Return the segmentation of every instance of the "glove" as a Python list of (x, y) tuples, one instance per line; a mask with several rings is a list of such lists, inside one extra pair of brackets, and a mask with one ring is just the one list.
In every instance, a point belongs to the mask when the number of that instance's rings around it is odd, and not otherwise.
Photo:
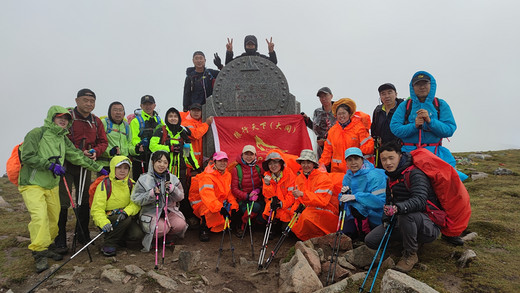
[(102, 168), (99, 172), (100, 174), (105, 176), (109, 175), (109, 172)]
[(249, 197), (249, 201), (257, 201), (258, 199), (259, 189), (256, 189), (252, 191), (251, 192), (248, 197)]
[(120, 214), (118, 216), (116, 221), (118, 222), (122, 222), (123, 221), (128, 217), (127, 213), (123, 210), (120, 210)]
[(50, 170), (56, 175), (61, 176), (65, 175), (65, 168), (61, 165), (56, 163), (52, 163), (48, 170)]
[(115, 156), (117, 153), (117, 148), (119, 147), (115, 146), (109, 151), (110, 156)]
[(108, 233), (112, 231), (113, 231), (113, 227), (111, 223), (107, 223), (109, 224), (104, 225), (102, 229), (103, 232)]
[(385, 215), (390, 216), (392, 216), (397, 213), (397, 207), (392, 205), (384, 205), (384, 211)]
[(213, 62), (220, 71), (223, 67), (221, 60), (221, 59), (218, 55), (218, 53), (216, 53), (214, 54), (214, 58)]
[(140, 154), (140, 150), (141, 144), (139, 143), (137, 144), (136, 144), (135, 148), (135, 152), (136, 154)]
[(342, 194), (342, 195), (339, 200), (341, 202), (345, 202), (352, 201), (356, 200), (355, 195), (351, 194)]
[(225, 217), (230, 217), (230, 215), (226, 208), (224, 207), (222, 207), (220, 211), (220, 214)]
[(272, 177), (268, 175), (267, 175), (263, 178), (265, 185), (270, 185), (270, 180), (271, 182)]
[(271, 201), (271, 202), (270, 206), (271, 210), (275, 210), (282, 207), (282, 205), (279, 199), (277, 198), (279, 197), (274, 196)]

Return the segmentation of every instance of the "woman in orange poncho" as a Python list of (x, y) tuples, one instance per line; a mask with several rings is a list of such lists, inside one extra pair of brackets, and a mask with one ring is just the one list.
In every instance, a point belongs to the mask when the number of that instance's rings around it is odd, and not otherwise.
[(351, 147), (356, 147), (361, 149), (366, 159), (371, 157), (374, 151), (374, 143), (363, 121), (362, 117), (355, 115), (356, 111), (356, 105), (354, 101), (348, 98), (344, 98), (334, 103), (332, 111), (337, 120), (335, 125), (329, 129), (323, 151), (319, 163), (330, 167), (330, 172), (346, 173), (347, 168), (344, 157), (345, 150)]
[(323, 236), (336, 231), (338, 219), (338, 201), (336, 197), (332, 195), (333, 184), (328, 174), (322, 170), (318, 170), (318, 162), (316, 158), (316, 154), (311, 150), (302, 150), (298, 161), (301, 165), (302, 171), (296, 178), (296, 187), (293, 193), (295, 200), (292, 210), (295, 210), (300, 203), (305, 205), (306, 207), (292, 228), (292, 232), (300, 239), (304, 241), (311, 238)]

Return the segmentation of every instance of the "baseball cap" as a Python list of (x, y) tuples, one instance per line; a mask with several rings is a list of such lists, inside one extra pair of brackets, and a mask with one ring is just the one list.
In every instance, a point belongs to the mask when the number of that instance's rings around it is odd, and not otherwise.
[(124, 160), (121, 161), (114, 166), (117, 167), (118, 167), (124, 164), (126, 164), (131, 167), (131, 164), (129, 160), (124, 159)]
[(191, 105), (189, 109), (191, 110), (193, 109), (197, 109), (202, 110), (202, 105), (198, 103), (195, 103)]
[(319, 89), (317, 93), (317, 96), (319, 96), (319, 94), (323, 92), (324, 93), (332, 94), (332, 93), (329, 87), (323, 87)]
[(71, 120), (72, 117), (71, 117), (70, 113), (66, 112), (67, 113), (59, 113), (55, 115), (55, 117), (59, 117), (68, 118), (66, 119)]
[(228, 159), (228, 155), (225, 152), (221, 151), (217, 151), (219, 152), (215, 152), (213, 156), (213, 160), (215, 161), (224, 159)]
[(195, 57), (197, 55), (202, 55), (205, 59), (205, 56), (203, 52), (201, 51), (196, 51), (193, 53), (193, 57)]
[(353, 155), (358, 156), (363, 158), (363, 156), (362, 152), (359, 148), (355, 147), (350, 147), (352, 148), (348, 148), (345, 152), (345, 159), (349, 158), (348, 157)]
[(141, 104), (147, 103), (151, 103), (155, 104), (155, 100), (153, 96), (149, 95), (146, 95), (141, 98)]
[(248, 145), (244, 146), (244, 147), (242, 151), (242, 153), (244, 153), (248, 151), (253, 153), (256, 154), (256, 148), (252, 145)]
[(396, 89), (394, 85), (390, 83), (386, 83), (379, 86), (378, 91), (380, 93), (385, 90), (391, 89), (395, 91), (396, 91)]
[(415, 85), (417, 82), (422, 81), (431, 81), (430, 77), (428, 75), (422, 74), (417, 74), (417, 75), (413, 77), (412, 81), (412, 85)]
[(84, 96), (90, 96), (94, 98), (95, 99), (96, 99), (96, 95), (95, 94), (92, 90), (85, 88), (80, 90), (79, 90), (77, 94), (77, 96), (78, 98)]

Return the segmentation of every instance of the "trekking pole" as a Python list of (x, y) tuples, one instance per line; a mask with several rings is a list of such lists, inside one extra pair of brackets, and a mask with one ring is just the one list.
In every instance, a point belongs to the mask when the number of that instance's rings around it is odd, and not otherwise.
[[(65, 176), (62, 176), (62, 179), (66, 188), (73, 211), (75, 215), (76, 221), (79, 222), (79, 217), (76, 206), (75, 205), (66, 179)], [(90, 262), (93, 262), (92, 257), (89, 249), (87, 245), (87, 251), (89, 258)], [(81, 225), (80, 226), (80, 233), (84, 233), (83, 232)], [(73, 241), (73, 246), (74, 244), (74, 239)], [(73, 251), (75, 251), (74, 249)]]
[[(234, 249), (235, 249), (232, 242), (232, 236), (230, 226), (230, 222), (229, 217), (226, 217), (227, 225), (227, 229), (230, 239), (230, 246), (232, 257), (232, 266), (235, 267), (236, 265), (236, 263), (234, 253)], [(229, 205), (230, 207), (230, 204)]]
[(266, 229), (263, 240), (258, 263), (258, 270), (262, 269), (264, 260), (265, 252), (266, 252), (269, 235), (272, 225), (272, 221), (276, 212), (272, 209), (270, 209), (268, 220), (266, 227)]
[[(82, 167), (80, 167), (80, 174), (78, 190), (78, 209), (81, 209), (82, 201), (87, 170)], [(73, 240), (72, 251), (74, 252), (76, 248), (77, 240), (77, 235), (78, 229), (84, 238), (86, 235), (80, 221), (79, 214), (79, 210), (78, 212), (78, 216), (76, 220), (76, 225)]]
[(379, 262), (371, 287), (369, 292), (371, 292), (375, 282), (380, 267), (383, 260), (384, 254), (390, 238), (395, 223), (394, 222), (394, 216), (391, 217), (390, 223), (386, 228), (385, 232), (383, 236), (370, 266), (368, 270), (364, 280), (360, 288), (359, 289), (359, 293), (363, 292), (364, 288), (364, 286), (367, 280), (375, 262), (378, 256), (380, 250), (384, 242), (384, 248), (381, 256)]
[(162, 264), (164, 265), (165, 254), (166, 242), (167, 227), (171, 227), (169, 226), (168, 211), (168, 196), (165, 191), (165, 184), (164, 180), (161, 180), (161, 194), (163, 194), (165, 198), (165, 205), (164, 210), (165, 218), (163, 228), (164, 228), (163, 237), (162, 259)]
[(155, 203), (156, 205), (156, 214), (155, 233), (155, 264), (154, 269), (158, 270), (158, 231), (159, 213), (159, 193), (155, 193), (156, 197)]
[(330, 263), (325, 286), (328, 286), (329, 282), (329, 278), (331, 274), (331, 270), (332, 272), (331, 281), (334, 282), (335, 272), (336, 270), (340, 244), (341, 243), (340, 239), (342, 234), (343, 234), (343, 226), (346, 212), (345, 211), (345, 207), (346, 203), (341, 204), (341, 211), (339, 215), (337, 227), (337, 231), (335, 237), (332, 254), (331, 255)]
[(53, 275), (60, 269), (70, 261), (74, 258), (85, 249), (87, 249), (88, 252), (88, 246), (91, 244), (105, 232), (102, 231), (97, 235), (89, 242), (74, 254), (67, 260), (53, 271), (38, 283), (28, 291), (27, 290), (28, 293), (32, 292), (40, 285), (48, 279)]
[[(229, 229), (229, 217), (225, 217), (224, 220), (224, 230), (222, 230), (222, 239), (220, 239), (220, 246), (218, 250), (217, 265), (218, 266), (214, 269), (217, 273), (219, 269), (220, 259), (221, 258), (224, 244), (224, 238), (226, 235), (226, 230)], [(226, 201), (225, 199), (223, 207), (229, 212), (229, 208), (231, 207), (231, 204)], [(235, 263), (235, 256), (233, 253), (233, 266)], [(232, 253), (234, 251), (233, 244), (231, 244)], [(230, 243), (231, 241), (231, 231), (229, 235), (230, 239)]]
[[(254, 249), (252, 233), (251, 217), (251, 213), (254, 205), (254, 201), (252, 201), (250, 207), (248, 202), (246, 205), (246, 209), (248, 214), (248, 221), (247, 223), (249, 227), (250, 239), (251, 248), (252, 258), (254, 258)], [(246, 233), (246, 229), (244, 229), (242, 234), (241, 236), (241, 240), (242, 242)]]
[(305, 205), (304, 205), (300, 203), (287, 227), (285, 229), (275, 247), (268, 258), (264, 264), (263, 268), (267, 269), (277, 253), (286, 237), (287, 237), (293, 226), (297, 221), (299, 217), (305, 208)]

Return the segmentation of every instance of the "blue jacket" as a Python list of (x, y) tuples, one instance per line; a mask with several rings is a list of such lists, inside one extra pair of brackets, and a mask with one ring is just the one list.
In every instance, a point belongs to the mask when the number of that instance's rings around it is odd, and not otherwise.
[[(385, 203), (387, 177), (384, 170), (375, 168), (373, 164), (364, 159), (364, 163), (361, 169), (354, 174), (350, 169), (347, 172), (344, 177), (342, 185), (345, 186), (349, 186), (357, 199), (354, 201), (350, 201), (347, 205), (354, 207), (364, 216), (368, 218), (369, 222), (376, 225), (380, 225), (383, 212), (383, 207)], [(341, 192), (338, 197), (338, 200), (341, 196)]]
[[(410, 81), (410, 99), (412, 99), (411, 111), (408, 120), (408, 124), (404, 123), (407, 102), (406, 100), (400, 104), (394, 114), (390, 124), (390, 128), (393, 134), (401, 139), (403, 143), (410, 143), (417, 144), (419, 141), (419, 130), (415, 126), (416, 112), (420, 109), (427, 109), (431, 120), (430, 123), (424, 123), (421, 138), (421, 144), (432, 144), (437, 143), (443, 138), (451, 137), (454, 133), (457, 127), (453, 115), (449, 106), (444, 100), (439, 99), (439, 114), (433, 103), (436, 91), (436, 82), (433, 76), (427, 72), (423, 71), (419, 71), (413, 75), (423, 74), (430, 77), (431, 89), (424, 103), (421, 103), (415, 94), (412, 83)], [(435, 152), (436, 146), (427, 146), (426, 148), (454, 167), (456, 162), (450, 151), (446, 148), (440, 145)], [(417, 148), (416, 146), (403, 145), (402, 152), (409, 152)]]

